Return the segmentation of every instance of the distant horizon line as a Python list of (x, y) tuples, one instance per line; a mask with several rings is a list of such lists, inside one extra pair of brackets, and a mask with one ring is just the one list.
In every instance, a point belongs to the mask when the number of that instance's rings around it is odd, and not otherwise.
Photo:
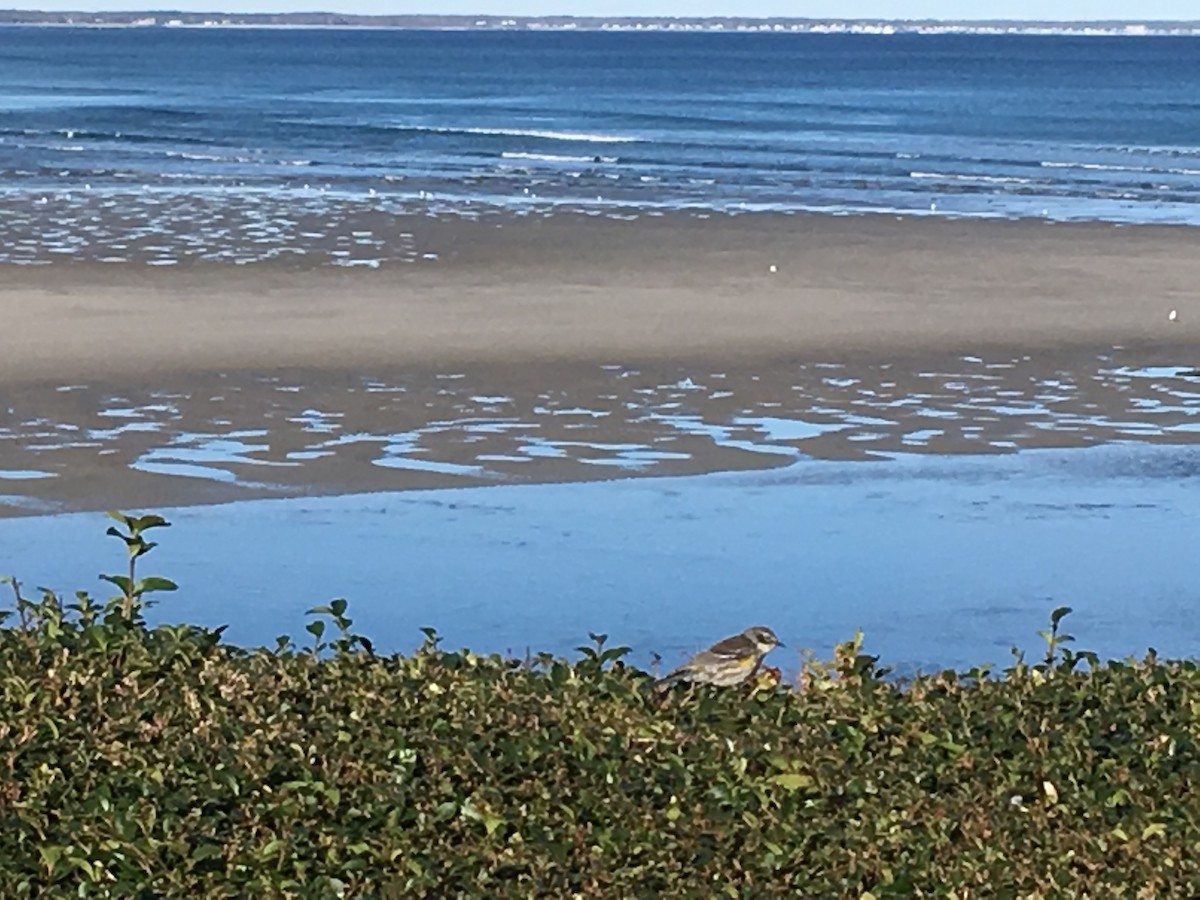
[(647, 22), (666, 21), (696, 23), (715, 22), (756, 22), (914, 25), (925, 24), (977, 26), (1045, 26), (1066, 27), (1155, 25), (1160, 26), (1197, 26), (1200, 19), (1118, 18), (1074, 19), (944, 18), (936, 17), (889, 18), (885, 17), (798, 16), (732, 14), (726, 15), (601, 15), (590, 15), (571, 13), (514, 14), (510, 13), (448, 13), (426, 12), (392, 13), (364, 13), (340, 12), (336, 10), (248, 11), (237, 12), (219, 9), (193, 11), (167, 7), (132, 7), (115, 10), (80, 9), (58, 10), (0, 7), (0, 17), (27, 15), (61, 18), (76, 16), (156, 16), (195, 17), (214, 16), (248, 18), (334, 17), (355, 20), (512, 20), (518, 22), (561, 21), (624, 22)]

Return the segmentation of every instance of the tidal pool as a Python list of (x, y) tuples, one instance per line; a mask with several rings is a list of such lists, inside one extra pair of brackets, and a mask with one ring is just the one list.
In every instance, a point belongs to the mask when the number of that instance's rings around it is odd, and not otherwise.
[[(155, 535), (162, 545), (144, 560), (144, 573), (170, 576), (181, 585), (152, 612), (155, 619), (229, 625), (229, 641), (270, 645), (284, 632), (301, 642), (307, 607), (347, 597), (356, 629), (383, 650), (410, 650), (421, 642), (420, 626), (437, 627), (447, 646), (523, 654), (527, 648), (569, 654), (592, 630), (633, 648), (631, 661), (645, 668), (657, 652), (668, 666), (715, 639), (758, 623), (771, 625), (788, 645), (770, 658), (787, 670), (797, 667), (796, 648), (812, 648), (827, 657), (833, 644), (864, 629), (867, 650), (901, 671), (1008, 662), (1014, 643), (1036, 658), (1043, 649), (1036, 634), (1058, 604), (1075, 608), (1064, 624), (1083, 648), (1118, 657), (1155, 649), (1171, 656), (1195, 656), (1200, 637), (1200, 447), (1129, 444), (984, 456), (897, 455), (875, 463), (802, 460), (779, 470), (536, 485), (510, 485), (254, 501), (163, 510), (174, 526)], [(0, 572), (68, 593), (82, 587), (107, 596), (96, 574), (120, 571), (122, 556), (102, 514), (78, 513), (0, 520)]]

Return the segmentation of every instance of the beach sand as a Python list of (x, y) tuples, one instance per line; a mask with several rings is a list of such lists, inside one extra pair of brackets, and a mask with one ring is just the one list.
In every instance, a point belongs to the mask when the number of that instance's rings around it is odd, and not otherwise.
[(1173, 366), (1178, 373), (1200, 361), (1200, 235), (1189, 228), (845, 217), (749, 215), (702, 218), (679, 214), (625, 221), (576, 215), (458, 220), (419, 217), (397, 220), (393, 228), (416, 237), (416, 263), (349, 269), (292, 262), (158, 266), (75, 263), (5, 267), (1, 290), (0, 514), (213, 502), (240, 498), (520, 481), (586, 480), (628, 474), (675, 474), (784, 465), (798, 454), (860, 460), (883, 452), (1001, 452), (1027, 446), (1077, 446), (1110, 440), (1190, 441), (1200, 437), (1192, 417), (1200, 384), (1131, 377), (1130, 367)]
[(0, 383), (277, 367), (349, 370), (360, 367), (546, 362), (639, 362), (678, 359), (759, 362), (769, 359), (887, 357), (918, 351), (1004, 349), (1050, 352), (1080, 346), (1200, 343), (1200, 234), (1183, 227), (761, 215), (701, 218), (679, 215), (623, 221), (558, 214), (538, 219), (397, 220), (435, 260), (372, 269), (309, 268), (300, 263), (155, 267), (93, 263), (6, 267), (0, 294), (4, 335)]

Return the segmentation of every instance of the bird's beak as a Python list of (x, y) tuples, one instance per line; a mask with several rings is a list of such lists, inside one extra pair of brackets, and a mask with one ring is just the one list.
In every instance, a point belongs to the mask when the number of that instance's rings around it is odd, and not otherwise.
[(775, 646), (778, 647), (786, 647), (786, 644), (781, 641), (777, 641)]

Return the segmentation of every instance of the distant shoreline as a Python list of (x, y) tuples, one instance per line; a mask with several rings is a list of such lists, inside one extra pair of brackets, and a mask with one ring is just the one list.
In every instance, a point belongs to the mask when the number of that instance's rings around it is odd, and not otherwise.
[(257, 28), (464, 31), (574, 31), (834, 34), (907, 35), (1062, 36), (1133, 37), (1156, 36), (1200, 36), (1200, 21), (1095, 20), (1074, 22), (981, 20), (975, 21), (721, 17), (623, 17), (455, 15), (345, 15), (333, 13), (246, 14), (160, 10), (133, 10), (114, 12), (0, 10), (0, 26), (99, 28)]

